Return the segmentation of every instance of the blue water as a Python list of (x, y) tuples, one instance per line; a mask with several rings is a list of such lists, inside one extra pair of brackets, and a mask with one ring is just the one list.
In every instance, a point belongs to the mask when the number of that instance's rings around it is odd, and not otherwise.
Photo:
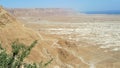
[(120, 10), (111, 10), (109, 11), (88, 11), (82, 13), (91, 14), (120, 14)]

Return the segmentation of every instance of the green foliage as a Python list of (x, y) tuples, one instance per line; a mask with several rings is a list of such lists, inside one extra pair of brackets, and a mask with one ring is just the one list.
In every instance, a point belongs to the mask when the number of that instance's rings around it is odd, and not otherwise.
[(52, 59), (46, 63), (41, 62), (39, 63), (31, 63), (33, 64), (24, 63), (23, 61), (30, 53), (32, 48), (36, 45), (37, 41), (36, 39), (30, 46), (25, 46), (24, 44), (20, 43), (19, 43), (18, 39), (17, 41), (13, 42), (11, 46), (12, 47), (12, 51), (11, 54), (7, 54), (6, 49), (2, 48), (2, 47), (0, 43), (0, 68), (22, 68), (20, 67), (29, 68), (44, 68), (54, 60)]

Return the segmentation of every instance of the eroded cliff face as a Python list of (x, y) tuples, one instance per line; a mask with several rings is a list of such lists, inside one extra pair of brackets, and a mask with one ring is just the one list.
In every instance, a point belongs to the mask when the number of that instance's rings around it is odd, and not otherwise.
[[(9, 52), (10, 48), (9, 44), (13, 41), (17, 39), (18, 39), (22, 42), (28, 45), (33, 41), (36, 40), (38, 40), (37, 46), (33, 48), (32, 52), (31, 53), (26, 60), (24, 61), (29, 63), (34, 62), (38, 62), (43, 61), (45, 62), (53, 58), (53, 59), (52, 63), (47, 67), (50, 68), (119, 68), (120, 66), (120, 58), (118, 57), (120, 52), (120, 50), (112, 51), (110, 50), (114, 49), (113, 47), (105, 48), (100, 48), (108, 46), (106, 44), (102, 45), (103, 44), (98, 44), (99, 41), (103, 43), (107, 40), (108, 41), (107, 37), (103, 34), (107, 32), (101, 31), (100, 30), (102, 29), (96, 29), (99, 30), (99, 31), (93, 30), (97, 28), (98, 28), (96, 24), (85, 23), (81, 24), (74, 24), (70, 23), (70, 24), (59, 23), (55, 21), (53, 22), (49, 22), (48, 19), (37, 20), (37, 23), (33, 23), (36, 22), (36, 17), (32, 17), (33, 14), (34, 16), (34, 13), (38, 14), (38, 16), (40, 16), (39, 14), (42, 14), (43, 10), (36, 11), (37, 9), (29, 11), (26, 9), (22, 10), (21, 12), (18, 10), (13, 9), (13, 12), (11, 9), (12, 15), (14, 10), (14, 15), (18, 15), (18, 19), (22, 14), (22, 16), (21, 20), (24, 17), (27, 22), (27, 23), (24, 20), (25, 25), (24, 25), (13, 17), (2, 8), (0, 8), (1, 12), (0, 10), (0, 41), (3, 43), (4, 47), (8, 49)], [(108, 24), (104, 26), (100, 24), (101, 28), (106, 27), (104, 28), (109, 28)], [(26, 11), (30, 12), (30, 15), (25, 15)], [(104, 37), (105, 41), (101, 41), (104, 35), (105, 39)], [(115, 33), (119, 33), (113, 30), (113, 34)], [(49, 12), (48, 10), (44, 9), (44, 11)], [(35, 19), (28, 19), (28, 17), (33, 18)], [(62, 12), (57, 9), (56, 11)], [(53, 11), (55, 11), (52, 10), (56, 15), (57, 13)], [(114, 46), (114, 44), (111, 44), (111, 46)], [(43, 20), (47, 20), (48, 21), (43, 21)], [(29, 22), (34, 22), (32, 23), (28, 23)], [(96, 39), (100, 39), (96, 41)], [(61, 20), (64, 22), (66, 21)], [(70, 17), (69, 17), (70, 19), (72, 18)], [(81, 29), (85, 28), (84, 29), (84, 30)], [(20, 12), (20, 16), (19, 14)]]

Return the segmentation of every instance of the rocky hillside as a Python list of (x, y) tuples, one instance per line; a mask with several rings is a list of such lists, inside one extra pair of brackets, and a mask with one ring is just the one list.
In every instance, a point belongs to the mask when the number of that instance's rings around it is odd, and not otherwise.
[(25, 27), (24, 26), (24, 25), (17, 20), (12, 16), (5, 10), (1, 7), (0, 8), (0, 40), (3, 44), (8, 45), (10, 41), (12, 41), (16, 39), (18, 39), (22, 41), (22, 39), (25, 43), (29, 43), (36, 39), (36, 40), (41, 38), (38, 38), (38, 35), (33, 31), (32, 30)]
[[(0, 42), (2, 43), (3, 47), (7, 49), (8, 53), (9, 52), (11, 51), (10, 44), (16, 40), (18, 39), (18, 40), (27, 45), (31, 44), (31, 42), (33, 42), (35, 40), (40, 40), (40, 39), (37, 33), (34, 31), (25, 27), (24, 26), (24, 25), (17, 20), (12, 16), (5, 10), (1, 7), (0, 8)], [(33, 55), (38, 55), (39, 57), (39, 54), (37, 53), (33, 53)], [(34, 50), (31, 52), (34, 52), (35, 48)]]

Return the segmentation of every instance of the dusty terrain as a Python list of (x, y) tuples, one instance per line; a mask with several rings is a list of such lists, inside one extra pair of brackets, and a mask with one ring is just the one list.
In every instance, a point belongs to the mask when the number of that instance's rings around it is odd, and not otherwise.
[[(48, 59), (54, 58), (53, 62), (49, 65), (49, 68), (119, 68), (120, 66), (120, 39), (120, 25), (120, 15), (89, 15), (81, 13), (76, 12), (70, 9), (21, 9), (7, 9), (11, 14), (12, 15), (17, 18), (21, 22), (11, 19), (12, 17), (8, 15), (2, 13), (3, 9), (2, 8), (0, 13), (1, 15), (6, 17), (8, 18), (0, 17), (0, 20), (0, 40), (5, 43), (10, 42), (17, 38), (18, 38), (23, 42), (27, 44), (31, 42), (36, 39), (40, 40), (39, 41), (36, 47), (32, 50), (31, 54), (26, 61), (27, 62), (36, 62), (50, 60)], [(6, 18), (10, 22), (5, 25), (1, 25), (2, 24), (6, 21)], [(9, 46), (8, 45), (9, 43), (5, 45)], [(5, 21), (1, 20), (5, 19)]]
[[(42, 35), (43, 39), (56, 39), (59, 41), (54, 41), (54, 44), (53, 42), (52, 46), (64, 49), (69, 52), (69, 53), (73, 55), (80, 60), (81, 60), (82, 63), (87, 64), (84, 66), (88, 65), (88, 68), (119, 68), (120, 64), (120, 57), (119, 59), (120, 53), (120, 44), (119, 31), (120, 26), (119, 28), (120, 23), (118, 22), (98, 22), (92, 23), (88, 22), (82, 23), (65, 23), (67, 24), (60, 23), (56, 23), (50, 22), (53, 24), (48, 23), (44, 23), (36, 24), (31, 23), (31, 25), (27, 25), (27, 27), (31, 28), (31, 27), (35, 30), (40, 31), (38, 32)], [(79, 64), (77, 64), (81, 66), (76, 67), (74, 68), (78, 68), (80, 67), (85, 68), (85, 67)], [(72, 59), (68, 56), (66, 57), (69, 59), (71, 59), (69, 62), (73, 62)], [(65, 58), (63, 62), (67, 61), (67, 58), (65, 61)], [(69, 63), (69, 65), (73, 65), (71, 64)]]

